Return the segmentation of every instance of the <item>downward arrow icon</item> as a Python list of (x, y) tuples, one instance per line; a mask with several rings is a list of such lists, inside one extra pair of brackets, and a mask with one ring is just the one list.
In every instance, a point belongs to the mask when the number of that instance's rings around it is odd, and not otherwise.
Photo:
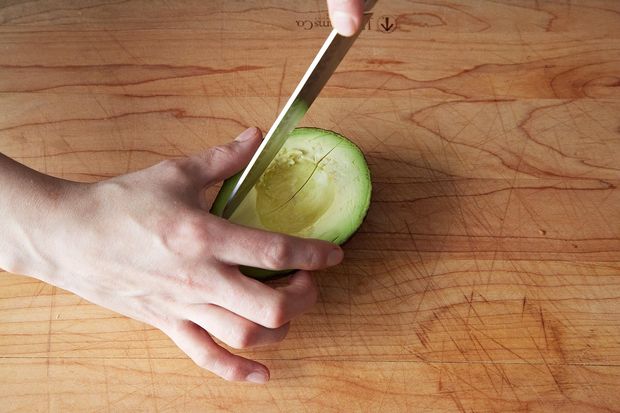
[(394, 27), (394, 23), (390, 23), (389, 17), (385, 17), (385, 23), (381, 23), (380, 26), (387, 32), (388, 32)]

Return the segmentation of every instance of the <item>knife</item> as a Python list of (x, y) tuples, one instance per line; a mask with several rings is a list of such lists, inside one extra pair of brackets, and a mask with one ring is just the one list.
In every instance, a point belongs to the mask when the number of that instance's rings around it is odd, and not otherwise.
[(222, 214), (223, 218), (229, 218), (254, 186), (282, 147), (288, 136), (298, 124), (321, 91), (344, 57), (372, 16), (371, 9), (378, 0), (366, 0), (363, 17), (359, 31), (351, 37), (340, 36), (334, 29), (329, 35), (294, 91), (248, 164), (241, 174), (234, 177), (237, 181), (227, 201)]

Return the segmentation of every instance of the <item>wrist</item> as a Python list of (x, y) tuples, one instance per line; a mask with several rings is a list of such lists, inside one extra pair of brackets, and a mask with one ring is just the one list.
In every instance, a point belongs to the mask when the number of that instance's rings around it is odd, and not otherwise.
[(0, 155), (0, 233), (0, 267), (8, 271), (31, 276), (49, 282), (58, 273), (53, 258), (54, 241), (53, 236), (55, 226), (62, 225), (62, 215), (67, 213), (67, 198), (73, 187), (81, 185), (41, 174)]

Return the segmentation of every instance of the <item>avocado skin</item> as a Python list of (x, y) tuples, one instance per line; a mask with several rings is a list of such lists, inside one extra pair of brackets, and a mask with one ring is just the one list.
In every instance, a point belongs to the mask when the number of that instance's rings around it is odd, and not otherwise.
[[(221, 217), (225, 206), (232, 190), (239, 179), (243, 171), (241, 171), (225, 180), (212, 205), (209, 213)], [(282, 278), (293, 274), (298, 271), (297, 269), (283, 270), (278, 271), (240, 265), (239, 269), (241, 273), (249, 277), (262, 281), (268, 281)], [(301, 133), (305, 131), (313, 131), (335, 135), (342, 139), (346, 140), (348, 143), (356, 148), (367, 166), (367, 163), (364, 154), (355, 144), (336, 132), (325, 129), (310, 127), (296, 128), (291, 134), (297, 133)], [(347, 243), (358, 229), (366, 218), (368, 214), (369, 207), (367, 207), (358, 227), (346, 238), (336, 243), (339, 245), (343, 245)], [(372, 187), (370, 177), (368, 178), (370, 196), (372, 196)]]

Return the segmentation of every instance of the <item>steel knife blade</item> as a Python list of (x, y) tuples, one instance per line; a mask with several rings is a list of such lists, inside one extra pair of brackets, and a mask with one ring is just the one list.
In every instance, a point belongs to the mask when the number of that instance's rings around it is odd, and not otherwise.
[(237, 179), (233, 189), (229, 196), (222, 214), (223, 218), (229, 218), (254, 186), (282, 147), (288, 136), (298, 124), (314, 101), (370, 19), (372, 15), (369, 11), (373, 7), (377, 0), (367, 0), (365, 4), (365, 10), (360, 28), (357, 33), (350, 37), (341, 36), (334, 29), (329, 35), (275, 121), (245, 169), (232, 179)]

